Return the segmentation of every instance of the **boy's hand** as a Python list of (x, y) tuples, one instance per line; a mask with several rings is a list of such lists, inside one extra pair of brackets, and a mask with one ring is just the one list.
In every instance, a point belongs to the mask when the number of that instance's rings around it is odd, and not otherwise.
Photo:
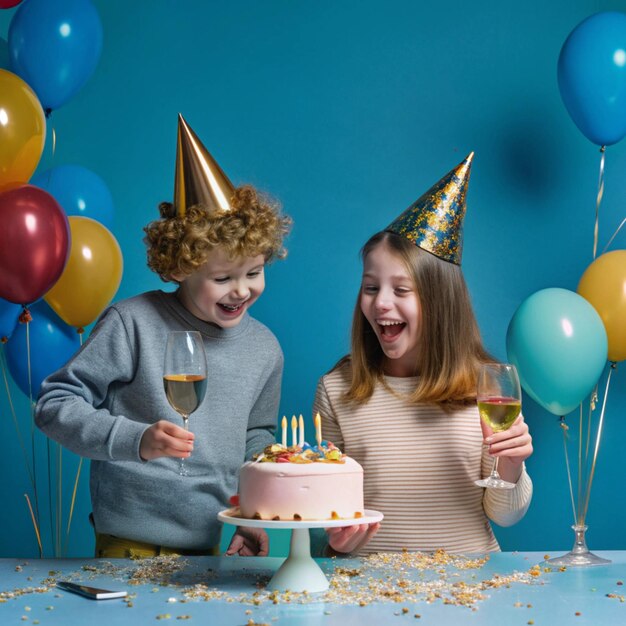
[(266, 532), (262, 529), (242, 527), (238, 527), (225, 554), (228, 556), (235, 554), (242, 556), (267, 556), (269, 551), (269, 538)]
[(330, 548), (336, 552), (341, 553), (347, 553), (354, 552), (365, 546), (380, 527), (380, 522), (375, 523), (356, 525), (344, 527), (330, 528), (326, 529)]
[(140, 455), (143, 460), (147, 461), (161, 457), (188, 458), (193, 450), (193, 446), (194, 434), (168, 421), (162, 420), (149, 427), (144, 433), (140, 443)]

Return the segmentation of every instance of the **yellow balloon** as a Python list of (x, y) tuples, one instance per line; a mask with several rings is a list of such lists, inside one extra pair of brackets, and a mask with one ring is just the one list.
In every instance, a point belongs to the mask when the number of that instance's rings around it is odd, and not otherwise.
[(52, 308), (67, 324), (80, 328), (92, 323), (110, 302), (117, 291), (122, 277), (123, 261), (121, 250), (117, 241), (107, 228), (91, 218), (75, 216), (70, 216), (71, 245), (68, 262), (59, 280), (46, 294), (44, 298)]
[(608, 360), (615, 362), (626, 359), (626, 250), (617, 250), (602, 255), (595, 260), (585, 271), (579, 283), (577, 292), (593, 305), (603, 321), (607, 333), (608, 343)]
[(6, 70), (0, 69), (0, 191), (25, 183), (29, 180), (40, 160), (45, 142), (46, 124), (43, 108), (33, 90), (18, 76)]

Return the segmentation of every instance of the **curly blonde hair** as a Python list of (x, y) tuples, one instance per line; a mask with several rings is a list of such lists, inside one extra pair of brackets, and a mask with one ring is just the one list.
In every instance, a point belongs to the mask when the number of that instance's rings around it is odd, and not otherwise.
[(165, 281), (175, 281), (173, 274), (189, 275), (205, 263), (209, 253), (218, 246), (225, 249), (230, 258), (253, 257), (262, 254), (267, 262), (287, 256), (282, 241), (289, 231), (292, 221), (288, 216), (281, 214), (278, 203), (259, 193), (251, 184), (236, 188), (230, 202), (232, 209), (227, 212), (212, 212), (202, 205), (191, 206), (183, 217), (177, 215), (173, 204), (165, 201), (158, 206), (162, 218), (152, 222), (144, 228), (146, 235), (144, 241), (147, 246), (148, 266)]

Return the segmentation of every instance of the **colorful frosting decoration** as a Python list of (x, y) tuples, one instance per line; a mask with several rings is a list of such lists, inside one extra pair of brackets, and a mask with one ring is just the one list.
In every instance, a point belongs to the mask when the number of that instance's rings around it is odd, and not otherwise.
[(320, 445), (311, 446), (306, 442), (301, 446), (299, 445), (287, 447), (277, 443), (267, 446), (263, 452), (254, 457), (255, 462), (268, 463), (293, 463), (302, 464), (318, 462), (327, 463), (337, 463), (341, 464), (345, 463), (342, 452), (330, 442), (322, 440)]

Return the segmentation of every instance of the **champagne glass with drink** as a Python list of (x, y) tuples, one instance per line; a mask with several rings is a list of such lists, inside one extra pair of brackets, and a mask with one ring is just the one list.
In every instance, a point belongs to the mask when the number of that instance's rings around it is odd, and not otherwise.
[[(495, 433), (501, 432), (510, 428), (517, 418), (521, 410), (521, 390), (517, 370), (513, 364), (484, 364), (479, 372), (477, 392), (477, 402), (480, 416), (484, 424), (488, 426)], [(475, 481), (476, 485), (489, 488), (509, 489), (514, 488), (515, 484), (502, 480), (498, 473), (498, 457), (495, 457), (492, 470), (490, 476), (484, 479)]]
[[(163, 376), (164, 387), (167, 399), (172, 408), (180, 414), (183, 420), (183, 427), (188, 430), (188, 417), (198, 408), (204, 397), (206, 389), (207, 367), (205, 351), (201, 334), (197, 331), (172, 331), (168, 335), (165, 353)], [(186, 477), (188, 472), (183, 460), (180, 459), (179, 474)]]

